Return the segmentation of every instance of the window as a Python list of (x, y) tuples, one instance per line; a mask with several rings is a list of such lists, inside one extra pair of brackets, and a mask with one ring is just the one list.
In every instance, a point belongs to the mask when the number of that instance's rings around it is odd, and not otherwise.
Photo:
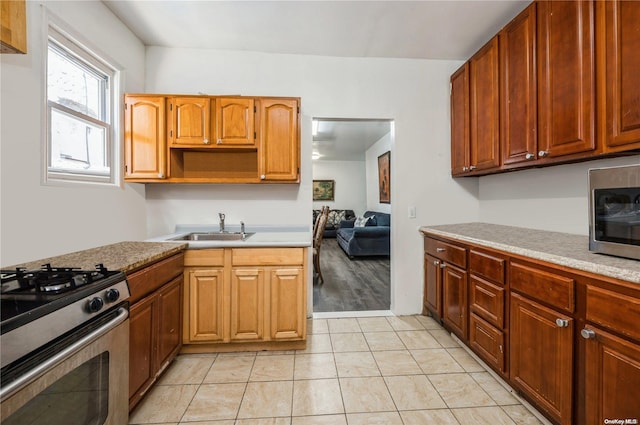
[(117, 115), (116, 111), (118, 94), (116, 89), (117, 71), (94, 53), (62, 33), (56, 28), (49, 26), (48, 36), (46, 89), (47, 107), (46, 168), (46, 181), (71, 181), (116, 184), (116, 177), (118, 153), (116, 139)]

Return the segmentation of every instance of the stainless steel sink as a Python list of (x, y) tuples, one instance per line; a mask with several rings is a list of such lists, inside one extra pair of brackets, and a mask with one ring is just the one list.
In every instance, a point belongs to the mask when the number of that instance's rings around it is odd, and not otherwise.
[(203, 241), (224, 241), (245, 240), (256, 233), (254, 232), (243, 233), (239, 232), (226, 232), (222, 233), (218, 232), (207, 232), (205, 233), (191, 233), (183, 236), (172, 238), (171, 240)]

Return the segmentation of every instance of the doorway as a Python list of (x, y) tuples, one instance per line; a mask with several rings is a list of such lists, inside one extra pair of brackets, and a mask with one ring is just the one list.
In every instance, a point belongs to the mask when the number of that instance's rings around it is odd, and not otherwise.
[(331, 208), (320, 245), (319, 256), (322, 281), (314, 273), (313, 292), (313, 313), (339, 313), (350, 315), (360, 312), (385, 313), (391, 309), (391, 194), (389, 184), (394, 132), (393, 120), (376, 119), (312, 118), (312, 172), (314, 183), (314, 218), (323, 206)]

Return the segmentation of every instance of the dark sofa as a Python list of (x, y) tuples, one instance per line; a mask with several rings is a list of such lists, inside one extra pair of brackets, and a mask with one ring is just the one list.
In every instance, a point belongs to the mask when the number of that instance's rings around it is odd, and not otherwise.
[(390, 214), (372, 211), (366, 211), (363, 216), (366, 217), (374, 216), (374, 219), (370, 219), (364, 227), (354, 227), (354, 220), (344, 224), (337, 231), (337, 241), (341, 247), (349, 257), (364, 256), (390, 256)]
[[(335, 238), (337, 230), (343, 222), (347, 222), (355, 220), (355, 214), (353, 210), (346, 209), (342, 210), (337, 209), (335, 210), (330, 210), (327, 220), (324, 233), (323, 234), (323, 238)], [(313, 223), (315, 223), (318, 213), (319, 215), (320, 210), (313, 209)]]

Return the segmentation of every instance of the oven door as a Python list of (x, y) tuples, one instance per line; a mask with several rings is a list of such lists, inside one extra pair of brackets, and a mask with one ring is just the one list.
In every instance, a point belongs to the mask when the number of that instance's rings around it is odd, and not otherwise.
[(75, 332), (56, 344), (20, 362), (8, 384), (2, 383), (1, 424), (6, 425), (22, 424), (45, 425), (122, 425), (128, 422), (129, 319), (126, 302), (122, 307), (115, 309), (96, 322)]

